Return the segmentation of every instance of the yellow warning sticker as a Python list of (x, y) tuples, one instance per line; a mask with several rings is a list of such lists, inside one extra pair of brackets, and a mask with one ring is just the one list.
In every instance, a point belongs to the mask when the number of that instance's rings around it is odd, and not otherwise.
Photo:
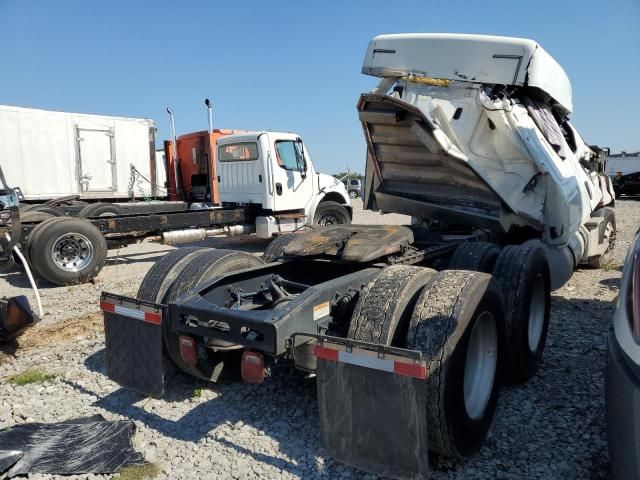
[(328, 302), (324, 302), (326, 303), (319, 304), (313, 307), (313, 317), (314, 321), (318, 320), (329, 315), (330, 311), (330, 303)]

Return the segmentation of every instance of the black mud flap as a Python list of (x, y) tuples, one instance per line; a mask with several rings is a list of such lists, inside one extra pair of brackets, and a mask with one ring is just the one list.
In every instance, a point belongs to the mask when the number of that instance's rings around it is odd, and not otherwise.
[(317, 385), (321, 432), (324, 445), (332, 456), (343, 463), (378, 475), (400, 479), (426, 479), (429, 475), (426, 409), (426, 363), (419, 352), (318, 335), (315, 350), (317, 361)]
[(162, 322), (166, 315), (166, 306), (107, 293), (103, 293), (100, 304), (104, 317), (107, 374), (110, 379), (125, 387), (155, 398), (160, 398), (164, 393), (163, 340), (163, 331)]

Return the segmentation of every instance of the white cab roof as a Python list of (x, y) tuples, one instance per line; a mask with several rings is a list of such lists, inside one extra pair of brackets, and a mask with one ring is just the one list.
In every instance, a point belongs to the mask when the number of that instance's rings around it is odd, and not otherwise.
[(267, 135), (282, 140), (295, 140), (299, 138), (297, 134), (289, 132), (260, 131), (259, 131), (246, 132), (228, 135), (218, 138), (217, 143), (220, 145), (241, 142), (257, 141), (261, 135)]
[(565, 72), (555, 59), (533, 40), (511, 37), (463, 34), (425, 33), (413, 33), (409, 34), (393, 34), (376, 36), (370, 41), (362, 68), (362, 73), (380, 77), (402, 77), (410, 74), (435, 78), (490, 84), (515, 85), (536, 87), (549, 95), (568, 112), (572, 111), (572, 91), (570, 82)]

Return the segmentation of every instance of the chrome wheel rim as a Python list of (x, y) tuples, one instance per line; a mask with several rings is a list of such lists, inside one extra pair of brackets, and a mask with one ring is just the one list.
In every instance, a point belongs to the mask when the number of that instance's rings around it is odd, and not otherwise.
[(478, 316), (470, 335), (466, 356), (466, 360), (464, 372), (464, 401), (466, 412), (471, 419), (476, 420), (483, 416), (492, 394), (497, 367), (497, 352), (498, 338), (495, 317), (489, 312), (485, 311)]
[(357, 193), (354, 191), (350, 191), (349, 195), (351, 199), (352, 198), (356, 198), (357, 197)]
[(71, 232), (60, 236), (55, 241), (51, 249), (51, 257), (55, 265), (62, 270), (70, 272), (76, 272), (80, 271), (84, 268), (92, 261), (94, 254), (94, 249), (92, 244), (87, 237), (81, 234)]
[(532, 287), (531, 299), (529, 311), (528, 330), (528, 345), (531, 352), (534, 353), (538, 350), (542, 336), (545, 319), (545, 283), (541, 274), (538, 274), (534, 280)]

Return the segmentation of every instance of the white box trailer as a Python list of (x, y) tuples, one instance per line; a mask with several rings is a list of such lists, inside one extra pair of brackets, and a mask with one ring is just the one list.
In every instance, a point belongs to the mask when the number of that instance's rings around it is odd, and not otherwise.
[(622, 176), (635, 173), (640, 172), (640, 152), (628, 153), (612, 154), (608, 156), (606, 170), (607, 174), (615, 178), (618, 174)]
[(154, 187), (164, 185), (166, 178), (157, 178), (155, 143), (155, 126), (153, 120), (51, 111), (0, 105), (0, 157), (8, 184), (18, 188), (26, 201), (43, 201), (63, 196), (77, 194), (83, 199), (117, 199), (130, 197), (129, 187), (132, 166), (153, 183), (138, 182), (132, 192), (137, 197), (151, 195), (156, 197), (166, 195), (166, 191)]

